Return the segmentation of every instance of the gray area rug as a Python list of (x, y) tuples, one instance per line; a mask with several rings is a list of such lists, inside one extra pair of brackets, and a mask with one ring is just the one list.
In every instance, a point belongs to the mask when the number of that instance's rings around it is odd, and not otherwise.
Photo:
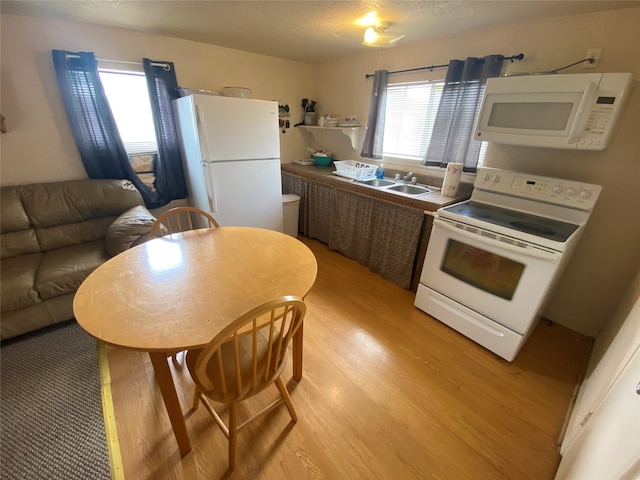
[(1, 389), (0, 394), (0, 448), (1, 452), (0, 475), (1, 480), (36, 479), (110, 479), (110, 471), (102, 409), (99, 366), (96, 341), (80, 328), (74, 320), (3, 342), (0, 348)]

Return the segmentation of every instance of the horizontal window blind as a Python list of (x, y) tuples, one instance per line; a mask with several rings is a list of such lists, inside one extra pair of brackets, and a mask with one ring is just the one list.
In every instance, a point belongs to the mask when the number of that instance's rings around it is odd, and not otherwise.
[(153, 153), (158, 151), (152, 111), (150, 105), (148, 89), (144, 73), (124, 72), (119, 72), (100, 70), (99, 75), (121, 138), (128, 156)]
[(383, 148), (383, 155), (403, 157), (419, 160), (423, 158), (430, 142), (434, 123), (442, 94), (444, 82), (423, 82), (419, 83), (388, 85), (387, 90), (387, 99)]
[[(476, 160), (483, 143), (473, 138), (477, 112), (479, 112), (482, 101), (485, 85), (477, 82), (468, 82), (462, 85), (454, 84), (455, 88), (449, 88), (442, 96), (440, 103), (440, 115), (445, 119), (444, 126), (441, 125), (436, 136), (431, 142), (427, 164), (440, 166), (450, 162), (462, 162), (468, 155)], [(430, 161), (431, 157), (438, 161)]]
[(125, 148), (129, 156), (134, 155), (154, 154), (157, 153), (157, 144), (155, 140), (151, 141), (140, 141), (124, 142)]

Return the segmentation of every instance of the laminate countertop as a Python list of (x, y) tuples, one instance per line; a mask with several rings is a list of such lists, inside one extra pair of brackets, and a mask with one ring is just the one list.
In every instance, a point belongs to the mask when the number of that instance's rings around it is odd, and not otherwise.
[[(284, 172), (313, 180), (322, 183), (342, 188), (384, 200), (407, 206), (422, 209), (427, 212), (434, 212), (444, 206), (466, 200), (470, 197), (473, 185), (468, 183), (461, 183), (456, 197), (449, 197), (442, 195), (439, 189), (443, 180), (426, 177), (417, 174), (418, 184), (425, 185), (430, 188), (434, 188), (433, 192), (417, 196), (409, 195), (397, 192), (389, 192), (382, 188), (373, 187), (350, 179), (333, 174), (335, 170), (334, 166), (321, 167), (313, 165), (305, 166), (294, 164), (282, 164), (280, 169)], [(386, 176), (392, 177), (397, 173), (404, 174), (399, 171), (385, 169)]]

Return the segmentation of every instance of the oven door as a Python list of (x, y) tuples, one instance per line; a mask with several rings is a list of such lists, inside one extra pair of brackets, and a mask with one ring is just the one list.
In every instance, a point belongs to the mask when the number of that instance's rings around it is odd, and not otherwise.
[(521, 334), (525, 334), (546, 295), (559, 264), (561, 254), (534, 248), (523, 248), (492, 239), (486, 232), (472, 233), (457, 227), (449, 221), (436, 218), (430, 238), (420, 283), (447, 297)]

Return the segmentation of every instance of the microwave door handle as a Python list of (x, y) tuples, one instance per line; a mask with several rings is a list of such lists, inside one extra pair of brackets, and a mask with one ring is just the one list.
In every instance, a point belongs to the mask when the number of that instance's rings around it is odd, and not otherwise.
[(513, 252), (518, 254), (556, 263), (559, 263), (560, 255), (550, 252), (534, 249), (526, 249), (495, 240), (475, 234), (466, 232), (452, 225), (445, 221), (436, 218), (434, 225), (459, 234), (463, 234), (477, 242), (496, 247), (504, 250)]
[(588, 121), (589, 117), (590, 109), (585, 113), (585, 109), (589, 107), (590, 108), (596, 98), (597, 90), (597, 86), (595, 82), (588, 82), (586, 86), (576, 112), (572, 126), (570, 130), (568, 139), (569, 145), (578, 142), (578, 137), (583, 131)]

